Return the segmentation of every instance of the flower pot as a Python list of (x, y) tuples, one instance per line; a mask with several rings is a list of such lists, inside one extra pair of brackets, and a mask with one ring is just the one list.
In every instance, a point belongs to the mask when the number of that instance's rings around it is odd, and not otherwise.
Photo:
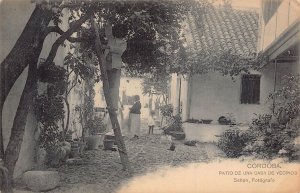
[(202, 119), (202, 123), (205, 124), (209, 124), (214, 120), (208, 119)]
[(74, 158), (79, 157), (80, 154), (79, 153), (80, 147), (78, 143), (79, 142), (73, 142), (71, 145), (70, 157)]
[(186, 136), (184, 132), (180, 131), (174, 131), (170, 134), (177, 140), (184, 140)]
[(72, 134), (66, 134), (65, 139), (65, 141), (70, 142), (72, 142)]
[(87, 137), (86, 138), (87, 149), (90, 150), (98, 149), (99, 146), (101, 142), (102, 135), (100, 134), (96, 135), (92, 135)]
[(104, 137), (104, 141), (107, 140), (113, 140), (115, 145), (116, 145), (115, 138), (115, 137), (114, 133), (110, 132), (109, 132), (105, 134)]
[(107, 150), (111, 150), (112, 149), (115, 142), (115, 140), (107, 139), (105, 139), (104, 142), (104, 149)]

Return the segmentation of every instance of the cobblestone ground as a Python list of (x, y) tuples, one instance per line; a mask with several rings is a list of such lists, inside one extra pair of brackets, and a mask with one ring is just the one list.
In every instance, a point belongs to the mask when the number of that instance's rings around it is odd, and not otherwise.
[[(84, 165), (69, 166), (65, 165), (60, 168), (59, 169), (62, 179), (61, 186), (50, 192), (103, 192), (107, 193), (116, 191), (121, 184), (126, 182), (131, 179), (122, 169), (122, 166), (119, 160), (118, 152), (99, 150), (86, 151), (83, 156), (84, 161)], [(206, 144), (198, 144), (194, 147), (187, 146), (178, 141), (176, 143), (176, 149), (174, 152), (168, 150), (170, 143), (165, 136), (156, 134), (157, 135), (142, 136), (138, 139), (134, 140), (126, 139), (126, 143), (134, 174), (134, 176), (142, 175), (148, 172), (155, 171), (161, 167), (166, 166), (181, 166), (189, 163), (202, 162), (208, 162), (210, 159), (206, 151)]]
[[(213, 143), (197, 143), (196, 146), (185, 146), (182, 141), (174, 141), (177, 149), (173, 151), (168, 150), (171, 143), (170, 139), (157, 130), (154, 135), (146, 135), (147, 131), (145, 128), (142, 132), (143, 135), (138, 139), (129, 139), (125, 136), (125, 141), (134, 174), (133, 177), (145, 175), (148, 172), (153, 172), (162, 167), (169, 166), (174, 167), (183, 166), (190, 163), (208, 162), (217, 158), (223, 157), (222, 153)], [(125, 184), (132, 179), (127, 173), (122, 170), (122, 166), (120, 162), (119, 155), (117, 151), (104, 150), (101, 148), (94, 150), (87, 151), (81, 156), (84, 162), (82, 165), (63, 165), (58, 169), (61, 175), (61, 181), (60, 186), (53, 190), (47, 192), (52, 193), (73, 192), (71, 193), (84, 192), (95, 192), (105, 193), (116, 192), (120, 186)]]

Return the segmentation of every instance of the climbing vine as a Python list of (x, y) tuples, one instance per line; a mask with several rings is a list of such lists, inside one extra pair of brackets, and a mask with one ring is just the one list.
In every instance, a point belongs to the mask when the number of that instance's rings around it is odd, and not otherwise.
[(55, 65), (49, 66), (43, 66), (43, 62), (39, 70), (39, 80), (44, 83), (47, 83), (46, 90), (41, 94), (36, 97), (34, 105), (36, 117), (39, 124), (40, 134), (40, 138), (39, 142), (41, 147), (43, 147), (47, 150), (53, 150), (58, 144), (62, 139), (62, 134), (59, 125), (63, 120), (65, 115), (63, 95), (65, 88), (65, 76), (66, 72), (64, 68)]

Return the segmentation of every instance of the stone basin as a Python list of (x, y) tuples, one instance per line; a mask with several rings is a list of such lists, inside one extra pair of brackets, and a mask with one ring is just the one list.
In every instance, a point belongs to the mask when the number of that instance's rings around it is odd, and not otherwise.
[(59, 173), (56, 171), (28, 171), (23, 174), (23, 180), (27, 187), (28, 188), (34, 191), (45, 191), (53, 189), (59, 185), (60, 179)]

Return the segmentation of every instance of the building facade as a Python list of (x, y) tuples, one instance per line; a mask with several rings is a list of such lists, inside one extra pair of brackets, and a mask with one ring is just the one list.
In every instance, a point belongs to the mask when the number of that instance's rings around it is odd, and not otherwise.
[(258, 114), (271, 113), (272, 102), (268, 98), (269, 94), (281, 86), (281, 80), (283, 75), (290, 73), (299, 73), (299, 2), (295, 0), (286, 0), (284, 1), (261, 1), (261, 9), (257, 10), (251, 10), (247, 9), (239, 10), (233, 8), (231, 12), (227, 12), (219, 8), (215, 8), (213, 12), (206, 14), (203, 26), (204, 33), (200, 33), (195, 24), (195, 17), (190, 16), (189, 30), (190, 38), (187, 42), (188, 46), (192, 46), (193, 49), (201, 51), (205, 47), (209, 48), (209, 44), (217, 45), (222, 49), (227, 49), (228, 44), (234, 50), (241, 55), (250, 54), (263, 54), (269, 58), (268, 63), (261, 66), (261, 70), (257, 71), (251, 70), (249, 74), (241, 74), (232, 78), (227, 76), (223, 76), (218, 72), (211, 72), (203, 74), (197, 74), (182, 76), (173, 75), (171, 86), (171, 102), (176, 109), (175, 113), (181, 112), (183, 120), (192, 119), (212, 119), (215, 123), (220, 116), (233, 116), (238, 123), (250, 123), (253, 118)]

